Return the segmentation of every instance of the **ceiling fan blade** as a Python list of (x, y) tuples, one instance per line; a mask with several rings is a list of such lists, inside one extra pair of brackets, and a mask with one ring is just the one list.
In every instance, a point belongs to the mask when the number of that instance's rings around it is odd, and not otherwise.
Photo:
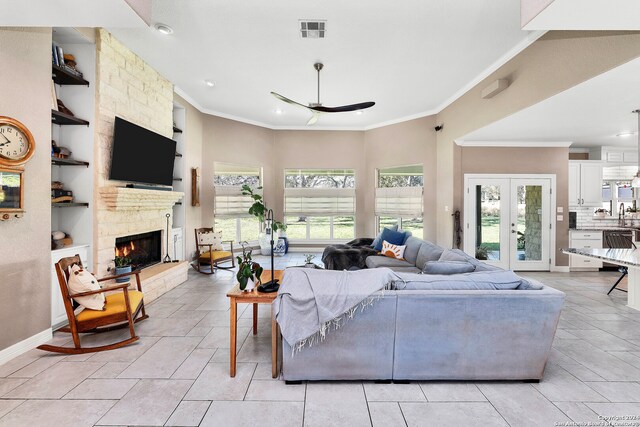
[(308, 122), (307, 121), (307, 126), (309, 126), (313, 125), (318, 121), (320, 114), (320, 112), (316, 111), (312, 111), (312, 115)]
[(318, 106), (306, 107), (314, 111), (329, 113), (344, 112), (348, 112), (366, 109), (371, 107), (375, 105), (375, 102), (365, 102), (335, 107)]
[(299, 103), (281, 95), (275, 92), (270, 92), (273, 96), (282, 101), (291, 104), (296, 105), (309, 109), (309, 106)]

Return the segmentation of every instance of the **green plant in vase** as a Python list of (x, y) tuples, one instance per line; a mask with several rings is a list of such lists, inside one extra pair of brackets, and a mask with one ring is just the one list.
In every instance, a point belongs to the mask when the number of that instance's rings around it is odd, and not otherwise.
[[(132, 270), (131, 262), (132, 262), (131, 258), (124, 256), (120, 256), (116, 255), (114, 259), (116, 275), (124, 274), (125, 273), (130, 273)], [(122, 277), (116, 279), (116, 283), (125, 283), (129, 281), (129, 277)]]
[(240, 290), (245, 290), (250, 279), (254, 283), (257, 281), (261, 285), (261, 276), (263, 269), (259, 264), (252, 261), (251, 249), (246, 249), (247, 242), (242, 242), (242, 256), (237, 256), (238, 270), (236, 277), (239, 283)]
[[(245, 184), (241, 187), (242, 195), (249, 196), (253, 201), (253, 203), (249, 209), (248, 213), (258, 218), (261, 224), (265, 222), (265, 216), (268, 210), (268, 209), (264, 202), (262, 195), (256, 194), (254, 190), (248, 185)], [(281, 230), (286, 231), (286, 225), (278, 221), (273, 221), (273, 231), (274, 233), (280, 229)], [(263, 187), (257, 187), (256, 190), (261, 190)]]

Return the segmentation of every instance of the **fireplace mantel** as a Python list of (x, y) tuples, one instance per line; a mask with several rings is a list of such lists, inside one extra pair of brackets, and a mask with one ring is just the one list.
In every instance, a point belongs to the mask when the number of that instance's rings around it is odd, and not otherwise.
[(128, 211), (169, 210), (184, 196), (183, 192), (142, 189), (119, 187), (102, 187), (100, 190), (101, 197), (105, 204), (107, 209), (111, 211)]

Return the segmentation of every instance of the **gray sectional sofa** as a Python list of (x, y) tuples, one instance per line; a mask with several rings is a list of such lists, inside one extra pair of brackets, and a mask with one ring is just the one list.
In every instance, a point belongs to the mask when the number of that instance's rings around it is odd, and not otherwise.
[(484, 279), (496, 273), (495, 268), (475, 260), (476, 272), (446, 276), (430, 276), (431, 284), (420, 283), (426, 276), (417, 274), (427, 262), (439, 260), (444, 249), (416, 238), (407, 241), (406, 262), (379, 256), (367, 258), (367, 267), (391, 267), (405, 281), (402, 286), (393, 286), (393, 290), (380, 291), (380, 299), (337, 330), (327, 334), (323, 342), (295, 353), (287, 342), (283, 339), (283, 378), (287, 381), (312, 380), (541, 380), (564, 302), (564, 293), (531, 280), (519, 280), (510, 286), (494, 285)]

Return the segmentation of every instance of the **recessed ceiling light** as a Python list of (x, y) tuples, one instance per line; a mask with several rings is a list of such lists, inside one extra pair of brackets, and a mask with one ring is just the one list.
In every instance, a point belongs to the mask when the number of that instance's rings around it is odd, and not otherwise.
[(278, 108), (274, 110), (274, 113), (278, 115), (280, 115), (284, 114), (284, 110), (283, 110), (279, 108)]
[(156, 23), (155, 26), (154, 26), (157, 31), (165, 35), (169, 35), (173, 33), (173, 29), (169, 26), (165, 24), (160, 23)]
[(361, 115), (364, 114), (364, 111), (362, 110), (358, 110), (355, 112), (357, 115)]
[(639, 133), (637, 132), (623, 132), (615, 135), (618, 137), (627, 137), (631, 136), (636, 135)]
[(209, 79), (205, 79), (204, 82), (206, 85), (206, 86), (210, 87), (214, 87), (215, 86), (215, 82), (213, 80)]

